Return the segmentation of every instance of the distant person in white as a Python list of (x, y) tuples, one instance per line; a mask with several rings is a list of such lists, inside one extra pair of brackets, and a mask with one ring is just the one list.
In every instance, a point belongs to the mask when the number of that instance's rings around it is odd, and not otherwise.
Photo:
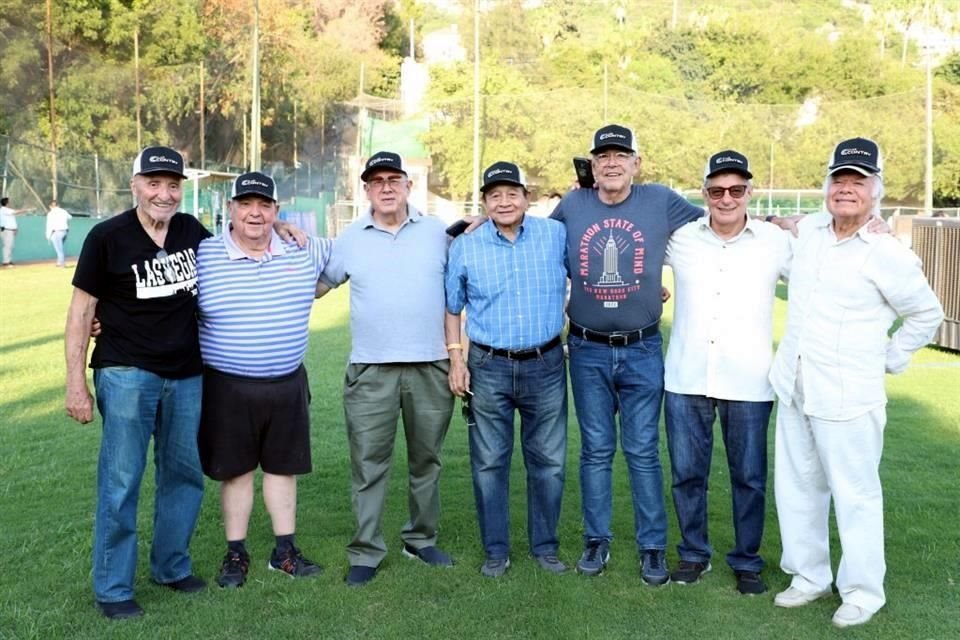
[[(904, 372), (913, 353), (928, 343), (943, 319), (943, 310), (923, 274), (918, 257), (890, 235), (866, 233), (866, 222), (879, 208), (883, 192), (883, 165), (880, 149), (872, 139), (856, 138), (839, 143), (832, 154), (824, 186), (826, 213), (811, 214), (800, 223), (790, 273), (788, 320), (769, 378), (780, 401), (776, 429), (775, 491), (783, 550), (781, 568), (793, 578), (790, 587), (775, 597), (777, 607), (799, 607), (831, 594), (832, 575), (828, 531), (830, 504), (833, 500), (842, 552), (836, 583), (842, 602), (833, 617), (835, 627), (848, 627), (865, 623), (886, 603), (883, 584), (885, 572), (882, 488), (878, 472), (886, 423), (884, 373)], [(888, 339), (888, 332), (896, 319), (901, 317), (903, 325)]]
[(703, 192), (709, 214), (674, 231), (666, 247), (666, 263), (673, 267), (676, 290), (674, 321), (665, 363), (665, 425), (671, 464), (673, 498), (682, 540), (677, 548), (680, 561), (670, 580), (682, 584), (696, 583), (711, 567), (712, 548), (708, 533), (708, 481), (712, 457), (714, 420), (719, 417), (729, 471), (733, 509), (734, 545), (725, 558), (734, 573), (740, 594), (762, 594), (767, 588), (759, 575), (765, 563), (759, 554), (764, 527), (767, 468), (767, 433), (774, 395), (767, 378), (772, 360), (772, 309), (777, 283), (790, 265), (790, 235), (772, 224), (750, 219), (747, 214), (752, 192), (752, 176), (746, 156), (730, 149), (710, 156), (705, 170)]
[(57, 267), (65, 267), (65, 262), (64, 244), (68, 234), (69, 224), (69, 220), (73, 217), (67, 211), (59, 206), (57, 200), (52, 200), (50, 204), (50, 208), (46, 216), (45, 235), (47, 239), (53, 246), (57, 256)]

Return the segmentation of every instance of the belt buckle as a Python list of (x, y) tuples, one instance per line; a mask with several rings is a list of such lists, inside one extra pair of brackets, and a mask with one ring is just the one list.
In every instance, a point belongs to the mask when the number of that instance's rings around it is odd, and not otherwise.
[(621, 333), (612, 333), (608, 335), (608, 346), (613, 347), (623, 347), (628, 346), (629, 342), (628, 343), (629, 336), (625, 334)]

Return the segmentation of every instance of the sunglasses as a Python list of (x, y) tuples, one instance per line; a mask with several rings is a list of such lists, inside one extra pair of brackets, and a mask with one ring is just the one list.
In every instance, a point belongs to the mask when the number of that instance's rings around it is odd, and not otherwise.
[(749, 185), (734, 185), (729, 187), (721, 187), (717, 186), (705, 188), (705, 191), (711, 200), (719, 200), (723, 198), (726, 192), (729, 192), (730, 196), (735, 199), (741, 198), (745, 195)]
[(176, 280), (176, 272), (168, 260), (169, 256), (165, 249), (161, 248), (156, 254), (155, 258), (161, 263), (165, 280), (170, 283), (174, 283)]

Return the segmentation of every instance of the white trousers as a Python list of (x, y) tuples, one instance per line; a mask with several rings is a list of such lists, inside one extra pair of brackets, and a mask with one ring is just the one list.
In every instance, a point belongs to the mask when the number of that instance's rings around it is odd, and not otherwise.
[(830, 422), (802, 413), (803, 397), (799, 374), (797, 389), (790, 406), (780, 405), (776, 425), (775, 462), (775, 494), (783, 551), (781, 559), (781, 569), (792, 577), (791, 586), (803, 592), (812, 593), (828, 589), (833, 581), (829, 547), (829, 513), (832, 496), (842, 553), (835, 583), (843, 601), (876, 613), (885, 603), (884, 582), (885, 570), (882, 490), (879, 475), (886, 411), (881, 407), (851, 420)]

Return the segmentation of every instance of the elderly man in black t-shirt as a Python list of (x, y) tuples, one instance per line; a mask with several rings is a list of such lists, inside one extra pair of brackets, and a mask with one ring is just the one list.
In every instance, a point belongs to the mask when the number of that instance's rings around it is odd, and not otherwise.
[(196, 324), (196, 248), (210, 233), (193, 217), (176, 211), (181, 200), (184, 165), (181, 155), (168, 147), (145, 148), (135, 159), (131, 186), (137, 206), (96, 225), (87, 236), (76, 267), (66, 329), (66, 412), (82, 424), (93, 420), (93, 400), (86, 383), (85, 366), (91, 323), (95, 314), (103, 326), (91, 358), (98, 408), (104, 420), (97, 479), (97, 503), (93, 552), (93, 584), (98, 607), (107, 618), (129, 618), (144, 614), (132, 596), (137, 557), (136, 515), (138, 499), (150, 438), (154, 438), (156, 477), (154, 533), (149, 563), (154, 581), (180, 592), (197, 592), (205, 587), (204, 581), (194, 576), (188, 547), (203, 499), (203, 476), (196, 447), (201, 395), (201, 363)]

